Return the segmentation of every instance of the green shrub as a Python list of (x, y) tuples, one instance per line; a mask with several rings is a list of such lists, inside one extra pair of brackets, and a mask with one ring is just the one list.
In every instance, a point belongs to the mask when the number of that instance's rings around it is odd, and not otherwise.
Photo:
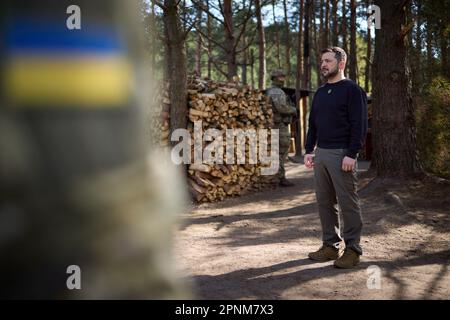
[(439, 76), (433, 79), (431, 83), (428, 87), (424, 96), (420, 98), (417, 104), (417, 142), (422, 162), (425, 170), (439, 176), (450, 179), (450, 79)]

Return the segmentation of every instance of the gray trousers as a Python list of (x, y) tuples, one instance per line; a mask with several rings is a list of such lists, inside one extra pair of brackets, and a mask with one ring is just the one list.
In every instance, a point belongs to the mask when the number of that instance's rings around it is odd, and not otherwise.
[(357, 172), (356, 168), (351, 172), (344, 172), (342, 169), (342, 161), (348, 149), (330, 149), (316, 148), (314, 162), (314, 182), (317, 202), (319, 209), (319, 214), (322, 227), (322, 239), (324, 244), (336, 247), (342, 241), (338, 207), (339, 206), (343, 220), (343, 236), (346, 247), (351, 248), (361, 255), (360, 238), (362, 227), (362, 220), (361, 211), (357, 189)]
[(281, 180), (287, 179), (286, 178), (285, 165), (288, 155), (290, 146), (291, 136), (287, 125), (283, 123), (282, 123), (278, 125), (279, 133), (279, 170), (278, 175), (280, 179)]

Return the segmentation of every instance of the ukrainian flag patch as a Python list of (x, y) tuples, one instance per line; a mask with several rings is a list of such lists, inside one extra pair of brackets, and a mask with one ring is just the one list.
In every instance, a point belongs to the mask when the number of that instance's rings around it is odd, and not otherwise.
[(80, 30), (70, 30), (65, 27), (65, 23), (52, 23), (36, 21), (16, 21), (8, 26), (6, 36), (6, 61), (3, 74), (6, 95), (9, 102), (14, 106), (38, 107), (43, 106), (92, 108), (115, 107), (124, 106), (129, 102), (133, 85), (133, 71), (130, 63), (125, 54), (126, 51), (117, 30), (100, 26), (86, 26)]

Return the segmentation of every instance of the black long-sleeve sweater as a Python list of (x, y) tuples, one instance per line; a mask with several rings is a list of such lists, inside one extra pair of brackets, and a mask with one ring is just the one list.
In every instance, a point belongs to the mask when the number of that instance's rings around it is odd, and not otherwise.
[(317, 143), (317, 147), (327, 149), (348, 149), (347, 156), (355, 159), (364, 142), (367, 131), (367, 97), (365, 92), (355, 83), (347, 78), (334, 83), (326, 83), (318, 89), (313, 99), (312, 107), (309, 118), (309, 126), (306, 144), (306, 153), (312, 153)]

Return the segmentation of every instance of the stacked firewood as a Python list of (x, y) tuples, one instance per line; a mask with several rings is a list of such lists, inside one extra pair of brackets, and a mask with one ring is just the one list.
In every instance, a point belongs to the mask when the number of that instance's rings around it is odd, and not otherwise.
[[(209, 129), (217, 129), (223, 131), (223, 142), (226, 141), (225, 129), (253, 130), (257, 132), (261, 129), (272, 129), (273, 118), (272, 109), (266, 96), (260, 91), (238, 83), (220, 82), (206, 80), (191, 76), (188, 80), (188, 94), (189, 118), (188, 129), (191, 133), (192, 143), (192, 159), (194, 159), (194, 123), (200, 123), (203, 133)], [(194, 199), (198, 202), (210, 202), (222, 200), (226, 197), (242, 195), (253, 191), (276, 187), (278, 180), (277, 175), (261, 175), (261, 168), (268, 165), (261, 163), (259, 158), (255, 164), (249, 164), (249, 142), (247, 138), (245, 144), (245, 164), (239, 164), (235, 161), (231, 165), (224, 157), (223, 164), (213, 163), (208, 164), (204, 162), (188, 164), (188, 180), (189, 188)], [(163, 109), (161, 113), (161, 130), (165, 130), (161, 137), (166, 141), (162, 144), (167, 144), (169, 128), (169, 115), (170, 101), (166, 95), (163, 100)], [(236, 157), (243, 156), (241, 149), (237, 147), (235, 139), (234, 153)], [(199, 142), (202, 150), (207, 146), (207, 142)], [(268, 143), (268, 152), (270, 152), (270, 143)], [(224, 155), (226, 151), (225, 145), (223, 151)]]
[(252, 165), (248, 164), (242, 165), (221, 165), (191, 164), (189, 167), (189, 173), (188, 182), (191, 193), (196, 201), (201, 202), (211, 202), (221, 200), (228, 196), (232, 196), (243, 195), (251, 192), (275, 187), (278, 181), (275, 176), (262, 176), (259, 165)]
[(272, 124), (272, 110), (265, 95), (260, 91), (251, 89), (249, 86), (244, 86), (234, 83), (213, 82), (192, 77), (188, 85), (189, 107), (189, 119), (193, 122), (201, 120), (206, 123), (206, 127), (222, 129), (232, 128), (255, 129), (270, 128)]

